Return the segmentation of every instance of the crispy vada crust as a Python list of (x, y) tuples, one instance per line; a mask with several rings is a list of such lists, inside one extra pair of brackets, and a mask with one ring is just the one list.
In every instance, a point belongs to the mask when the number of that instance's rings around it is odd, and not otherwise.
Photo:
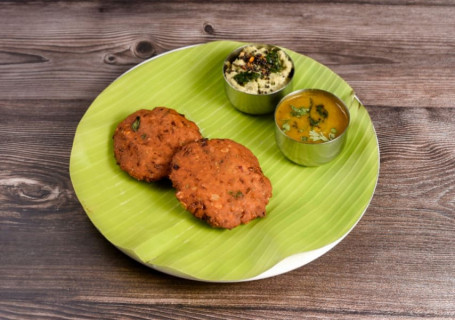
[(176, 112), (175, 110), (164, 107), (157, 107), (152, 110), (142, 109), (135, 112), (118, 124), (113, 137), (114, 143), (114, 154), (117, 162), (121, 169), (125, 171), (135, 179), (149, 182), (159, 180), (169, 175), (170, 170), (170, 163), (173, 155), (179, 148), (189, 142), (197, 141), (202, 138), (198, 126), (193, 122), (185, 118), (185, 116)]
[(240, 144), (228, 139), (205, 139), (190, 143), (182, 147), (172, 158), (170, 178), (177, 191), (176, 196), (186, 210), (190, 212), (196, 217), (206, 221), (214, 227), (231, 229), (241, 224), (245, 224), (258, 217), (263, 217), (266, 212), (266, 207), (272, 194), (272, 187), (268, 178), (264, 176), (259, 164), (258, 160), (250, 150)]

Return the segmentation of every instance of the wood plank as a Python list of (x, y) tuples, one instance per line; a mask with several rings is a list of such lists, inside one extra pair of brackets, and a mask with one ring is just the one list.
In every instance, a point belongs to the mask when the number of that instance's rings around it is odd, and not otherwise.
[[(387, 5), (372, 1), (341, 3), (304, 3), (292, 2), (279, 6), (263, 2), (259, 9), (250, 3), (189, 3), (145, 2), (132, 6), (126, 2), (106, 2), (102, 4), (77, 1), (73, 2), (1, 3), (0, 54), (0, 99), (22, 98), (27, 99), (94, 99), (101, 90), (126, 70), (147, 58), (179, 47), (215, 40), (228, 39), (245, 41), (272, 42), (309, 56), (332, 68), (349, 82), (366, 105), (440, 107), (451, 107), (455, 98), (455, 60), (452, 53), (455, 42), (454, 24), (455, 6), (452, 2), (437, 2), (442, 5), (428, 5), (421, 1), (402, 2), (390, 0)], [(253, 14), (256, 24), (245, 23)]]

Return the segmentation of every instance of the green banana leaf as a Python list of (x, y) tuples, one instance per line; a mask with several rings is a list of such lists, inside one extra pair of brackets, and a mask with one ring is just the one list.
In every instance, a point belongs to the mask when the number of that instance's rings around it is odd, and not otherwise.
[[(217, 41), (169, 52), (137, 66), (113, 82), (96, 98), (79, 123), (75, 136), (70, 162), (70, 174), (76, 194), (91, 221), (107, 240), (133, 258), (154, 268), (179, 276), (206, 281), (242, 281), (257, 277), (287, 257), (320, 248), (338, 241), (352, 229), (364, 213), (373, 195), (379, 174), (379, 148), (373, 125), (367, 111), (355, 97), (353, 90), (345, 81), (328, 68), (306, 56), (287, 50), (295, 64), (294, 89), (317, 88), (328, 90), (342, 99), (350, 107), (351, 123), (345, 148), (334, 161), (319, 167), (305, 167), (294, 164), (284, 158), (275, 143), (273, 115), (254, 116), (241, 113), (231, 106), (224, 93), (222, 70), (223, 61), (230, 52), (245, 43), (226, 41)], [(198, 220), (182, 208), (175, 196), (175, 191), (169, 182), (146, 183), (136, 181), (119, 169), (114, 158), (112, 138), (115, 126), (129, 114), (141, 108), (152, 108), (158, 106), (173, 108), (198, 124), (204, 137), (233, 139), (249, 148), (258, 158), (264, 173), (272, 181), (273, 195), (268, 205), (266, 217), (230, 230), (215, 229)]]

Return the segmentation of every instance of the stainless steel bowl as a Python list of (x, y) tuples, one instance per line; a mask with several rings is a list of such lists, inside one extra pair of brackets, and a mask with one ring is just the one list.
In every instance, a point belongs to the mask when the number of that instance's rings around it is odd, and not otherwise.
[(265, 114), (273, 112), (277, 104), (277, 102), (290, 92), (292, 91), (292, 81), (295, 68), (292, 60), (287, 53), (285, 53), (291, 62), (292, 64), (292, 68), (285, 86), (276, 91), (266, 94), (253, 94), (242, 91), (232, 86), (228, 80), (226, 79), (225, 72), (228, 62), (232, 63), (238, 56), (241, 51), (246, 47), (252, 45), (257, 47), (270, 49), (279, 47), (266, 44), (249, 44), (236, 49), (230, 53), (223, 63), (223, 67), (222, 69), (226, 95), (233, 106), (244, 113), (257, 115), (261, 114)]
[(297, 164), (310, 167), (322, 165), (329, 162), (339, 155), (345, 144), (348, 130), (350, 123), (350, 115), (349, 110), (342, 100), (330, 92), (318, 89), (304, 89), (302, 90), (294, 91), (282, 99), (277, 105), (276, 110), (280, 104), (289, 98), (300, 94), (305, 91), (310, 91), (323, 93), (329, 96), (334, 100), (338, 102), (340, 106), (344, 109), (348, 117), (348, 123), (344, 131), (338, 136), (332, 140), (326, 142), (316, 143), (307, 143), (298, 141), (290, 137), (283, 132), (277, 123), (276, 112), (275, 113), (275, 131), (276, 143), (283, 154), (290, 160)]

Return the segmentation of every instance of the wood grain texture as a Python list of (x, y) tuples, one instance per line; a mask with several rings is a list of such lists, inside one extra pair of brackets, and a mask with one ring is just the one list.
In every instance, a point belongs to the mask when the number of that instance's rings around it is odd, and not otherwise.
[[(121, 2), (59, 1), (3, 1), (0, 6), (0, 319), (395, 319), (455, 319), (455, 139), (455, 94), (454, 23), (455, 4), (451, 1), (327, 1), (252, 2), (234, 1)], [(369, 111), (377, 132), (381, 154), (380, 177), (374, 197), (365, 215), (348, 237), (326, 255), (306, 266), (278, 277), (251, 282), (221, 285), (183, 280), (148, 269), (124, 255), (105, 240), (87, 218), (72, 189), (68, 168), (72, 142), (78, 122), (95, 97), (116, 77), (145, 59), (179, 47), (219, 39), (227, 39), (275, 43), (308, 55), (331, 67), (351, 84)], [(254, 17), (255, 25), (249, 22), (250, 15)]]
[[(197, 2), (178, 3), (158, 2), (144, 2), (133, 5), (128, 2), (76, 2), (51, 2), (1, 3), (2, 25), (0, 31), (1, 65), (0, 91), (3, 99), (19, 96), (28, 99), (84, 99), (89, 94), (93, 97), (120, 74), (144, 59), (174, 48), (221, 39), (228, 39), (274, 43), (310, 56), (332, 68), (349, 82), (366, 104), (393, 106), (408, 106), (449, 107), (455, 99), (455, 82), (453, 49), (455, 45), (454, 21), (455, 7), (444, 1), (442, 5), (410, 5), (406, 2), (393, 1), (383, 4), (379, 2), (317, 3), (286, 2), (280, 5), (266, 2), (260, 4), (220, 2), (213, 3)], [(247, 22), (254, 16), (254, 23)]]

